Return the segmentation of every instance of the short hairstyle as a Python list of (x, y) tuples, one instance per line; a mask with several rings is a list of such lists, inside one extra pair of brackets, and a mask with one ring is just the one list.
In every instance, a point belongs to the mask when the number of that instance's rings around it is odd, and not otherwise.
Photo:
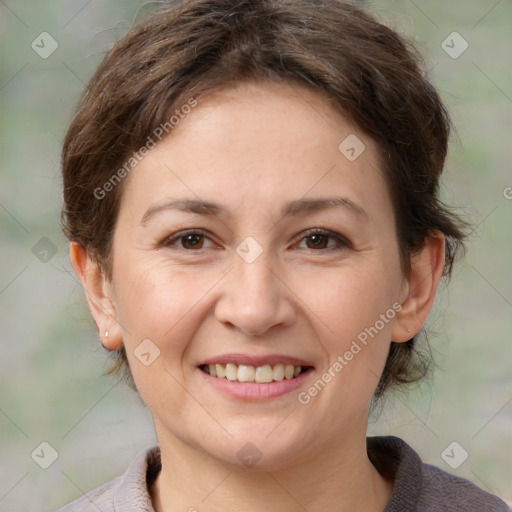
[[(406, 276), (410, 268), (411, 257), (422, 248), (433, 230), (440, 230), (446, 237), (444, 277), (449, 278), (456, 255), (464, 246), (466, 223), (439, 199), (439, 180), (443, 170), (450, 129), (450, 119), (437, 92), (426, 76), (425, 65), (414, 47), (368, 12), (348, 2), (338, 0), (187, 0), (167, 4), (135, 26), (108, 52), (85, 88), (63, 143), (62, 160), (64, 199), (62, 226), (66, 237), (83, 245), (108, 278), (112, 278), (111, 246), (125, 180), (121, 179), (131, 170), (125, 164), (171, 116), (194, 98), (222, 88), (230, 88), (244, 82), (278, 82), (306, 87), (320, 95), (377, 144), (381, 167), (393, 205), (401, 266)], [(418, 380), (426, 374), (432, 359), (426, 335), (422, 343), (417, 336), (405, 343), (392, 342), (383, 373), (375, 393), (377, 399), (389, 388)], [(122, 347), (114, 353), (113, 371), (119, 371), (133, 385), (125, 351)]]

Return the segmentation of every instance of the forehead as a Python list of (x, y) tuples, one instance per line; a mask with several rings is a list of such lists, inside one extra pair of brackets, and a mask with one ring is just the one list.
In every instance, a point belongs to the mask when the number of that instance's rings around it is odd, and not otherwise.
[(362, 205), (374, 203), (382, 208), (389, 200), (379, 163), (377, 147), (373, 141), (347, 120), (321, 96), (303, 87), (281, 83), (246, 83), (234, 89), (223, 89), (198, 98), (198, 105), (181, 118), (168, 137), (158, 144), (130, 173), (122, 202), (128, 202), (136, 208), (174, 197), (187, 197), (224, 203), (235, 208), (281, 208), (281, 204), (301, 198), (336, 193), (355, 196)]

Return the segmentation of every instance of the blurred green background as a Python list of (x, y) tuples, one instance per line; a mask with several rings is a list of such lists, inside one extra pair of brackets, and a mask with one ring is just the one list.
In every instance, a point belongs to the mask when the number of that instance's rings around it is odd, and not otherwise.
[[(60, 145), (81, 90), (106, 51), (131, 25), (142, 1), (54, 0), (38, 4), (21, 0), (1, 0), (0, 5), (1, 74), (0, 79), (1, 175), (0, 198), (1, 247), (0, 306), (1, 315), (0, 402), (0, 511), (51, 511), (123, 472), (137, 451), (156, 443), (150, 416), (136, 395), (111, 377), (101, 377), (108, 361), (99, 343), (80, 287), (70, 268), (66, 242), (59, 229), (61, 198), (59, 168)], [(426, 461), (471, 480), (483, 488), (512, 500), (512, 271), (512, 175), (511, 171), (512, 69), (512, 1), (506, 0), (427, 1), (367, 1), (380, 19), (416, 41), (425, 56), (435, 85), (440, 91), (456, 124), (442, 194), (448, 202), (460, 206), (476, 225), (466, 258), (457, 265), (450, 287), (441, 289), (429, 322), (431, 342), (438, 367), (432, 380), (388, 399), (369, 427), (372, 434), (396, 434), (412, 444)], [(457, 441), (470, 455), (459, 468), (450, 468), (440, 455), (451, 442)], [(441, 44), (457, 31), (469, 46), (457, 59), (447, 54)], [(41, 442), (49, 442), (59, 455), (47, 470), (35, 463)], [(41, 58), (57, 44), (56, 51)], [(141, 9), (152, 10), (154, 3)]]

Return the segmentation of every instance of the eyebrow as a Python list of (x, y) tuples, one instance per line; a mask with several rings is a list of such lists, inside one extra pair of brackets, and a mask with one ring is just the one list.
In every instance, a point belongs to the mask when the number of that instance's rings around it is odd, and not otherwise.
[[(281, 211), (283, 217), (304, 215), (313, 212), (336, 207), (340, 207), (344, 208), (360, 217), (369, 218), (368, 213), (359, 205), (346, 197), (334, 196), (336, 197), (303, 199), (292, 201), (284, 205)], [(153, 206), (146, 211), (141, 220), (141, 224), (146, 224), (150, 218), (161, 212), (169, 210), (175, 210), (190, 213), (194, 213), (207, 216), (214, 216), (228, 213), (224, 207), (216, 203), (204, 200), (188, 199), (177, 199)]]

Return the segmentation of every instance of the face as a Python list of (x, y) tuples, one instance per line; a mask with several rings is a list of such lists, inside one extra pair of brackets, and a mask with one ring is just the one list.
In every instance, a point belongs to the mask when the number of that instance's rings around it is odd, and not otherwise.
[[(392, 205), (380, 167), (375, 144), (315, 94), (305, 89), (281, 84), (246, 84), (235, 90), (218, 91), (206, 97), (140, 162), (127, 179), (113, 242), (112, 298), (129, 362), (140, 395), (151, 410), (161, 445), (185, 446), (230, 463), (242, 465), (244, 454), (260, 457), (259, 467), (282, 468), (340, 448), (343, 442), (365, 434), (369, 404), (383, 368), (404, 293)], [(228, 379), (218, 377), (229, 362)]]

